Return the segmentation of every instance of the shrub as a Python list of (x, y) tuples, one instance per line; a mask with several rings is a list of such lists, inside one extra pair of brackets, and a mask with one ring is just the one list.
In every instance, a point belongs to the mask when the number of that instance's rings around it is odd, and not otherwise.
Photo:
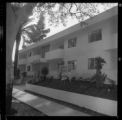
[(20, 69), (17, 69), (16, 76), (18, 78), (20, 78)]
[(22, 76), (24, 79), (27, 75), (27, 73), (25, 72), (24, 73), (23, 71)]
[(45, 80), (47, 75), (48, 75), (49, 71), (47, 67), (43, 67), (41, 71), (41, 72), (44, 77)]
[(109, 78), (106, 79), (108, 79), (110, 84), (108, 86), (110, 90), (114, 89), (116, 85), (116, 82), (113, 80)]
[(76, 77), (72, 77), (71, 79), (71, 83), (77, 82), (76, 81)]
[(96, 76), (95, 74), (94, 78), (96, 81), (96, 87), (98, 88), (102, 86), (104, 82), (106, 75), (104, 75), (106, 74), (102, 75), (101, 70), (103, 66), (106, 62), (102, 57), (98, 57), (95, 59), (96, 67), (95, 65), (96, 72)]
[(102, 57), (98, 57), (95, 59), (96, 67), (95, 65), (96, 73), (98, 72), (101, 72), (101, 70), (103, 66), (106, 62)]
[(96, 74), (96, 87), (98, 88), (102, 87), (107, 76), (106, 74)]

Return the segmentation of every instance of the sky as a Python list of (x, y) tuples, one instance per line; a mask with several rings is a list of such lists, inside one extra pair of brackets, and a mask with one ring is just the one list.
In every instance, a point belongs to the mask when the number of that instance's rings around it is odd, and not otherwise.
[[(51, 26), (48, 22), (48, 15), (45, 19), (45, 26), (46, 28), (50, 28), (50, 33), (47, 34), (47, 37), (49, 37), (55, 34), (68, 28), (78, 23), (78, 20), (76, 19), (69, 18), (68, 17), (66, 26), (64, 26), (61, 24), (60, 24), (57, 26)], [(100, 11), (100, 13), (104, 12), (106, 10), (111, 8), (112, 7), (108, 7), (107, 9), (102, 8), (104, 7), (100, 5), (99, 4), (98, 8)], [(14, 61), (15, 49), (15, 44), (14, 44), (12, 57), (12, 61)], [(22, 48), (22, 45), (23, 41), (20, 42), (19, 50), (23, 49)], [(118, 3), (114, 4), (112, 5), (114, 6), (118, 5), (116, 4)]]

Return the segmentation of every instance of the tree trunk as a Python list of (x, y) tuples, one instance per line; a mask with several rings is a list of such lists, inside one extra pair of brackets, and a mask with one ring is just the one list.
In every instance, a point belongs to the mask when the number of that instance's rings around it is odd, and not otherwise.
[(21, 38), (21, 34), (19, 34), (19, 31), (18, 33), (19, 35), (17, 35), (16, 40), (16, 46), (15, 53), (14, 66), (14, 74), (16, 80), (18, 76), (17, 77), (18, 65), (18, 59), (19, 47)]
[(13, 70), (12, 61), (12, 55), (13, 47), (15, 39), (16, 32), (15, 21), (15, 17), (13, 12), (11, 8), (11, 5), (9, 4), (7, 4), (7, 13), (6, 28), (7, 26), (6, 31), (6, 114), (8, 114), (9, 113), (11, 109), (12, 93), (12, 80), (14, 79), (12, 68)]

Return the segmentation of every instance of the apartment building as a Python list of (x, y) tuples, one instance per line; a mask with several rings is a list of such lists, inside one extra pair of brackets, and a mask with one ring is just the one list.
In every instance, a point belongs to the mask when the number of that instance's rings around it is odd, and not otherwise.
[(74, 76), (79, 77), (88, 77), (92, 76), (95, 72), (95, 58), (99, 56), (100, 56), (105, 59), (106, 63), (103, 67), (102, 72), (106, 73), (109, 78), (115, 80), (117, 84), (117, 57), (118, 29), (118, 7), (114, 7), (114, 8), (108, 10), (92, 18), (88, 19), (85, 22), (84, 20), (85, 24), (79, 23), (67, 29), (47, 38), (26, 48), (19, 51), (19, 67), (21, 71), (26, 71), (28, 75), (32, 75), (37, 72), (42, 70), (41, 69), (46, 65), (49, 69), (49, 74), (55, 76), (61, 71), (70, 76), (70, 77)]

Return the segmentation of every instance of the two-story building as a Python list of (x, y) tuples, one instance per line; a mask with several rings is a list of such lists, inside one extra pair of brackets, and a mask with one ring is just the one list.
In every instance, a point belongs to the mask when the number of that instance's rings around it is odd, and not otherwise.
[(86, 23), (84, 27), (81, 22), (67, 29), (47, 38), (26, 48), (19, 51), (19, 67), (21, 71), (27, 71), (28, 75), (31, 75), (39, 71), (45, 66), (49, 67), (49, 74), (52, 75), (57, 75), (63, 66), (64, 71), (70, 76), (83, 77), (88, 77), (92, 76), (95, 72), (95, 58), (99, 56), (100, 56), (105, 59), (106, 63), (103, 67), (102, 71), (107, 74), (107, 76), (111, 79), (115, 80), (117, 83), (117, 56), (118, 26), (118, 7), (114, 7), (114, 8), (108, 10), (92, 18), (88, 19), (84, 21)]

